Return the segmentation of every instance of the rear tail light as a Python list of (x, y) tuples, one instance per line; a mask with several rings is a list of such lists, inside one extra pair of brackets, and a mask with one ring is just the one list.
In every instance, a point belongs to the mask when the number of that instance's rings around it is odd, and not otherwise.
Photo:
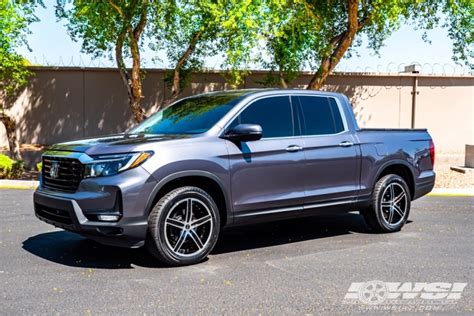
[(430, 141), (430, 145), (429, 149), (431, 161), (432, 162), (432, 166), (434, 167), (435, 161), (435, 146), (433, 141), (431, 139)]

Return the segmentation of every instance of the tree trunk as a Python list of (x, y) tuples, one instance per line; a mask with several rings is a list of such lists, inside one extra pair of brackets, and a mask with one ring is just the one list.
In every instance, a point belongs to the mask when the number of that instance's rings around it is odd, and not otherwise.
[(321, 61), (320, 67), (318, 69), (316, 73), (312, 78), (307, 88), (308, 89), (317, 90), (321, 89), (330, 73), (330, 57), (323, 57)]
[(145, 113), (140, 104), (142, 96), (142, 89), (140, 73), (140, 56), (138, 50), (138, 43), (135, 42), (135, 46), (131, 44), (131, 49), (133, 62), (132, 69), (132, 76), (130, 76), (123, 59), (123, 47), (127, 33), (129, 33), (127, 26), (124, 26), (117, 38), (115, 49), (115, 53), (116, 61), (123, 83), (127, 90), (128, 102), (135, 121), (138, 123), (145, 119)]
[(279, 75), (280, 84), (283, 89), (287, 89), (288, 88), (288, 84), (285, 78), (284, 73), (280, 70), (278, 75)]
[(21, 152), (20, 149), (20, 145), (16, 136), (16, 125), (15, 121), (11, 118), (4, 112), (0, 113), (0, 120), (3, 124), (5, 127), (7, 137), (9, 146), (10, 157), (15, 160), (22, 160)]
[(131, 107), (134, 117), (134, 118), (137, 123), (142, 122), (146, 118), (145, 113), (143, 109), (140, 104), (142, 96), (142, 86), (140, 68), (140, 56), (138, 44), (138, 40), (134, 38), (133, 41), (131, 37), (130, 42), (132, 59), (131, 82), (132, 98), (131, 103)]
[(342, 58), (351, 45), (356, 34), (362, 25), (359, 25), (358, 18), (359, 0), (348, 0), (348, 19), (347, 30), (331, 39), (330, 44), (330, 51), (322, 58), (320, 66), (311, 80), (307, 88), (308, 89), (319, 90), (324, 84), (327, 78)]
[[(123, 82), (127, 90), (128, 100), (134, 119), (138, 123), (143, 121), (146, 117), (145, 112), (141, 106), (142, 92), (142, 84), (140, 66), (139, 40), (147, 22), (148, 0), (143, 0), (143, 9), (140, 16), (140, 19), (136, 27), (133, 30), (131, 23), (132, 19), (126, 15), (120, 7), (111, 0), (109, 2), (117, 11), (123, 19), (123, 25), (117, 37), (115, 49), (116, 62)], [(128, 34), (128, 43), (130, 46), (130, 52), (132, 59), (132, 63), (131, 76), (129, 73), (123, 59), (123, 47)]]
[(202, 34), (202, 31), (198, 31), (194, 33), (189, 44), (187, 48), (177, 62), (173, 72), (173, 78), (170, 97), (163, 102), (161, 107), (166, 107), (170, 104), (177, 99), (182, 90), (181, 83), (181, 72), (182, 68), (185, 64), (193, 52)]

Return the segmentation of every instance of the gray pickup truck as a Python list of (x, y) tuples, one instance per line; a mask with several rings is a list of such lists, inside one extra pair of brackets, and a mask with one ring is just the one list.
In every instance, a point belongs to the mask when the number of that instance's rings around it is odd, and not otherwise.
[(392, 232), (400, 230), (407, 220), (411, 202), (431, 191), (436, 180), (433, 169), (435, 154), (432, 140), (426, 129), (359, 129), (348, 99), (343, 94), (300, 90), (237, 90), (204, 94), (183, 99), (160, 111), (126, 133), (53, 145), (43, 155), (43, 166), (40, 184), (34, 195), (35, 214), (40, 220), (109, 245), (128, 247), (146, 246), (157, 259), (169, 265), (184, 265), (200, 262), (211, 252), (223, 227), (242, 224), (339, 212), (360, 211), (370, 228), (377, 232)]

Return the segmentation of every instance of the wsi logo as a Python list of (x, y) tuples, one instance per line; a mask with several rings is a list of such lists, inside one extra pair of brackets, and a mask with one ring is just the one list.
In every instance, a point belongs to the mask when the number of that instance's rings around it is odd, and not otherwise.
[(451, 304), (462, 298), (462, 292), (468, 283), (458, 283), (436, 282), (429, 283), (421, 282), (384, 282), (375, 280), (367, 282), (356, 282), (351, 284), (344, 298), (344, 303), (376, 305), (383, 303), (388, 304), (409, 304), (412, 302), (418, 302), (423, 301), (424, 303), (437, 304)]

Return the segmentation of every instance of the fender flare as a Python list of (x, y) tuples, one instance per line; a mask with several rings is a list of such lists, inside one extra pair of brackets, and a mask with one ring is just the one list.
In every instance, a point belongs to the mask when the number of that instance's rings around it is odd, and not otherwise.
[(151, 193), (148, 199), (146, 206), (146, 211), (147, 217), (153, 207), (153, 203), (158, 193), (165, 185), (174, 180), (179, 178), (192, 176), (205, 177), (210, 179), (217, 183), (223, 193), (224, 198), (226, 207), (226, 221), (225, 226), (230, 224), (233, 222), (233, 218), (231, 209), (231, 205), (229, 195), (225, 189), (224, 185), (219, 177), (212, 173), (206, 171), (198, 170), (188, 170), (184, 171), (181, 171), (170, 174), (162, 179), (156, 184)]
[(394, 165), (403, 165), (408, 168), (413, 185), (413, 196), (411, 197), (413, 200), (413, 197), (416, 193), (416, 189), (415, 174), (413, 170), (413, 166), (411, 165), (407, 162), (403, 160), (399, 159), (395, 160), (391, 160), (386, 162), (379, 167), (375, 177), (372, 182), (372, 188), (374, 188), (376, 182), (380, 175), (386, 168), (391, 166)]

